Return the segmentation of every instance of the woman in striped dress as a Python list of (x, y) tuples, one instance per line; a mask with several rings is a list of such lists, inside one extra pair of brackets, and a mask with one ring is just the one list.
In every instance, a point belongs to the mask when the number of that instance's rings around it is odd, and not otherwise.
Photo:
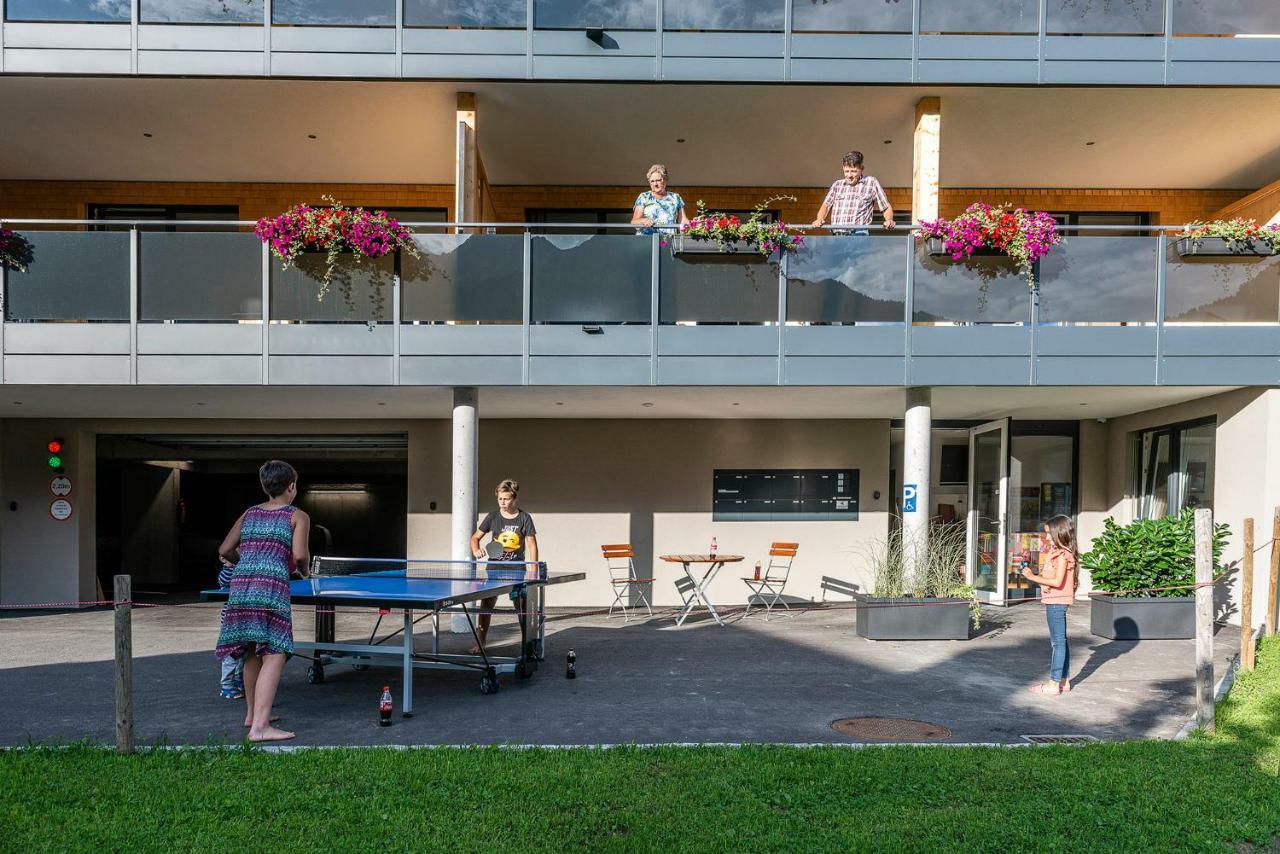
[(245, 726), (250, 728), (248, 739), (254, 742), (287, 740), (296, 734), (272, 726), (271, 709), (284, 664), (293, 651), (289, 582), (291, 570), (303, 575), (309, 562), (308, 546), (309, 516), (291, 505), (297, 494), (297, 473), (287, 462), (271, 459), (260, 468), (260, 483), (269, 500), (246, 510), (233, 526), (220, 547), (220, 556), (234, 567), (228, 600), (222, 611), (221, 628), (215, 654), (219, 658), (244, 658), (244, 689), (247, 705)]

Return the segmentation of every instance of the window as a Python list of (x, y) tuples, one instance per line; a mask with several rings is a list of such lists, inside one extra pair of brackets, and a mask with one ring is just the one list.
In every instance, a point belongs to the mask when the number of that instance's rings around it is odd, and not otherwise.
[[(217, 226), (199, 225), (190, 226), (181, 224), (185, 221), (235, 221), (239, 219), (239, 210), (237, 206), (200, 206), (196, 205), (182, 206), (111, 204), (89, 204), (87, 218), (101, 220), (173, 220), (173, 225), (141, 226), (140, 231), (196, 231), (200, 232), (219, 231), (235, 231), (239, 228), (234, 225)], [(129, 230), (127, 225), (101, 225), (90, 227), (94, 230), (110, 231)]]
[(272, 24), (329, 26), (396, 26), (396, 0), (272, 0)]
[(779, 32), (783, 31), (785, 14), (784, 3), (774, 0), (723, 0), (717, 4), (689, 2), (667, 3), (664, 7), (663, 26), (665, 30), (720, 31), (748, 31)]
[(536, 29), (563, 29), (580, 30), (590, 27), (601, 27), (607, 30), (651, 30), (655, 28), (656, 18), (656, 0), (534, 0), (534, 19)]
[(5, 16), (8, 21), (40, 22), (113, 23), (131, 23), (131, 0), (8, 0), (5, 4)]
[(241, 24), (262, 25), (264, 20), (263, 0), (141, 0), (139, 12), (141, 23), (180, 24)]
[(1137, 518), (1152, 519), (1176, 515), (1186, 508), (1213, 508), (1213, 495), (1216, 421), (1210, 420), (1172, 425), (1138, 432), (1135, 443)]
[(899, 1), (880, 3), (868, 3), (863, 0), (795, 0), (793, 7), (793, 31), (800, 32), (900, 33), (910, 33), (912, 28), (912, 3)]
[(473, 3), (458, 3), (451, 0), (405, 0), (404, 15), (404, 26), (409, 27), (491, 29), (524, 29), (526, 18), (526, 0), (485, 0)]

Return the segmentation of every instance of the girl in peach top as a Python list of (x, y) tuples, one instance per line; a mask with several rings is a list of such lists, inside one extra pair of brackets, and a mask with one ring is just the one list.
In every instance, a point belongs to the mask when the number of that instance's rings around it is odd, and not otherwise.
[(1076, 536), (1070, 516), (1058, 515), (1048, 520), (1044, 527), (1052, 545), (1046, 557), (1044, 573), (1028, 573), (1029, 578), (1041, 586), (1041, 598), (1045, 605), (1051, 643), (1050, 680), (1033, 686), (1027, 690), (1040, 695), (1059, 695), (1071, 689), (1068, 677), (1070, 665), (1069, 650), (1066, 632), (1066, 612), (1074, 598), (1078, 584)]

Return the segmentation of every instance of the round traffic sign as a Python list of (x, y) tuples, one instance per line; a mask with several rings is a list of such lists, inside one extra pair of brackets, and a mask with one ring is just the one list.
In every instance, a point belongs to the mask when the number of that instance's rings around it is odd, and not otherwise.
[(52, 518), (58, 521), (66, 521), (72, 516), (73, 510), (72, 503), (64, 499), (60, 498), (52, 501), (49, 507), (49, 513)]
[(72, 483), (69, 477), (62, 475), (56, 475), (51, 480), (49, 486), (52, 495), (56, 497), (65, 497), (70, 495), (72, 491)]

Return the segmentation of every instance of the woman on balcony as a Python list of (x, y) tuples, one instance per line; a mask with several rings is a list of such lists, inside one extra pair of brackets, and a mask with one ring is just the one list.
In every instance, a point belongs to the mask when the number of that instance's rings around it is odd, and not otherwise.
[(689, 220), (685, 212), (683, 199), (676, 193), (667, 191), (668, 174), (665, 165), (655, 164), (648, 169), (647, 178), (650, 189), (641, 193), (634, 203), (631, 224), (641, 226), (640, 234), (652, 234), (659, 231), (670, 232), (674, 231), (676, 226), (686, 226)]

